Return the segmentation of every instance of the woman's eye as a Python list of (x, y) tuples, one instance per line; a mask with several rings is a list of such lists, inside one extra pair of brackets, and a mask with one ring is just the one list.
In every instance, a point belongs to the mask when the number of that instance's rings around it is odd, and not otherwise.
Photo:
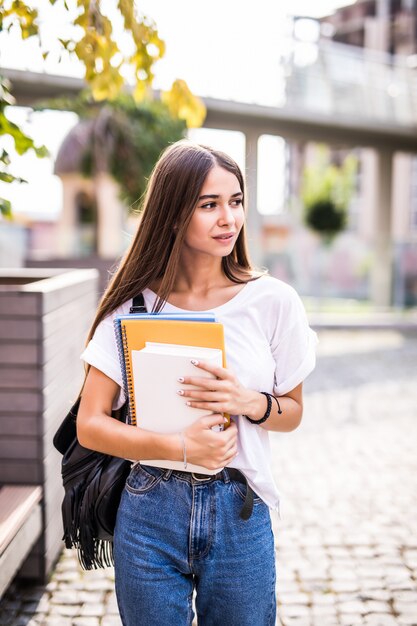
[(216, 204), (215, 202), (211, 202), (206, 204), (203, 204), (201, 208), (213, 208), (217, 205)]
[(235, 200), (234, 200), (232, 204), (234, 204), (236, 206), (240, 206), (243, 202), (243, 200), (241, 199), (237, 199)]

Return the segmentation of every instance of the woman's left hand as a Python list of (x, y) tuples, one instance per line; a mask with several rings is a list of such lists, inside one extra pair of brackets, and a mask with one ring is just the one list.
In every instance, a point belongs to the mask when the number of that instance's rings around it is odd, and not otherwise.
[[(207, 378), (199, 377), (196, 372), (196, 376), (187, 376), (180, 380), (181, 388), (179, 388), (180, 395), (186, 399), (189, 406), (219, 413), (227, 413), (233, 415), (245, 414), (255, 392), (242, 386), (237, 378), (230, 369), (212, 365), (201, 361), (192, 363), (198, 368), (212, 373), (216, 378)], [(199, 387), (199, 389), (188, 389), (182, 385), (193, 385)]]

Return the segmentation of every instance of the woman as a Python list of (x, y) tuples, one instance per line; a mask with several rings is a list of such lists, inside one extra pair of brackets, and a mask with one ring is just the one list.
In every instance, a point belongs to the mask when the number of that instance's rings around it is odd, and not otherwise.
[[(121, 617), (125, 626), (190, 625), (193, 619), (192, 598), (195, 589), (198, 625), (265, 626), (276, 623), (274, 546), (269, 509), (279, 510), (279, 497), (269, 465), (268, 431), (291, 431), (299, 425), (302, 414), (302, 382), (314, 367), (315, 334), (309, 329), (300, 299), (289, 285), (252, 269), (245, 244), (244, 180), (237, 164), (224, 153), (183, 140), (167, 148), (156, 165), (148, 184), (142, 219), (132, 245), (102, 299), (82, 357), (89, 365), (77, 422), (80, 443), (86, 447), (125, 458), (142, 460), (132, 466), (119, 508), (114, 543), (116, 590)], [(177, 390), (191, 406), (208, 410), (206, 414), (181, 434), (158, 434), (112, 420), (110, 413), (125, 402), (112, 322), (115, 315), (129, 312), (133, 297), (142, 293), (148, 311), (212, 311), (224, 326), (227, 369), (195, 362), (195, 377), (180, 377)], [(146, 459), (184, 460), (209, 468), (227, 468), (213, 477), (146, 466)], [(250, 519), (241, 519), (246, 487), (236, 477), (246, 479), (254, 501)], [(223, 431), (213, 427), (224, 423), (223, 412), (232, 415), (231, 425)], [(199, 369), (214, 373), (216, 380), (199, 377)]]

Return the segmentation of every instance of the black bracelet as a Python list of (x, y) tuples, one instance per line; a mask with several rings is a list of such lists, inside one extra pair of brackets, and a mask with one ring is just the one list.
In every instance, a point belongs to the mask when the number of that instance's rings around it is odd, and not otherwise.
[(275, 395), (271, 394), (269, 394), (276, 402), (277, 404), (278, 414), (282, 414), (282, 410), (281, 409), (280, 404), (277, 397)]
[(248, 421), (254, 424), (261, 424), (265, 422), (269, 417), (271, 412), (272, 404), (272, 398), (277, 402), (278, 414), (281, 414), (282, 412), (279, 402), (275, 395), (265, 392), (261, 391), (260, 393), (264, 395), (267, 399), (267, 408), (265, 413), (263, 417), (257, 420), (251, 418), (246, 415), (242, 416), (249, 420)]

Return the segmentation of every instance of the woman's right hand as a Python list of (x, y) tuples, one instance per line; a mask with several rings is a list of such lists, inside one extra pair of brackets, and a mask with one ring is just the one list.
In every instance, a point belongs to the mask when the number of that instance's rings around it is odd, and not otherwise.
[(231, 420), (230, 425), (227, 429), (220, 431), (212, 430), (213, 426), (224, 425), (225, 422), (222, 414), (211, 414), (202, 417), (195, 421), (193, 424), (183, 431), (187, 461), (191, 463), (203, 466), (211, 470), (226, 466), (234, 459), (237, 453), (237, 438), (238, 430), (236, 424)]

